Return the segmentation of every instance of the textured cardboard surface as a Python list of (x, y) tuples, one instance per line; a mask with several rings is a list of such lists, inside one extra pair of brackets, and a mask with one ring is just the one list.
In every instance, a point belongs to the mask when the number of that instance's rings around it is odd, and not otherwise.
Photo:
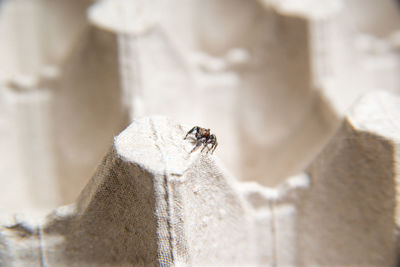
[[(79, 1), (8, 0), (0, 4), (0, 182), (0, 266), (147, 266), (152, 265), (229, 266), (393, 266), (397, 264), (399, 212), (398, 195), (399, 97), (395, 94), (373, 92), (353, 103), (368, 91), (399, 91), (399, 22), (395, 0), (306, 1), (243, 0), (161, 1), (122, 0)], [(210, 128), (218, 137), (219, 145), (215, 155), (189, 153), (195, 143), (181, 138), (194, 125)], [(60, 204), (73, 203), (54, 210), (46, 219), (40, 215)], [(152, 116), (156, 114), (166, 115), (176, 121)], [(131, 121), (131, 126), (112, 140)], [(9, 214), (26, 211), (25, 216)], [(95, 3), (86, 11), (89, 2)]]
[(228, 174), (216, 156), (198, 151), (190, 153), (196, 141), (183, 138), (190, 127), (180, 125), (164, 117), (146, 117), (136, 120), (114, 140), (114, 144), (99, 166), (96, 172), (75, 203), (57, 209), (44, 220), (35, 220), (31, 217), (6, 217), (2, 220), (0, 260), (5, 264), (25, 264), (36, 262), (50, 266), (121, 266), (176, 265), (202, 266), (235, 265), (307, 266), (347, 265), (392, 266), (396, 261), (397, 178), (398, 174), (397, 157), (398, 129), (391, 117), (398, 112), (399, 97), (386, 93), (372, 93), (361, 99), (348, 115), (337, 132), (304, 174), (292, 177), (277, 188), (267, 188), (255, 183), (238, 182)]
[[(15, 222), (9, 227), (3, 227), (5, 240), (2, 244), (9, 249), (3, 251), (12, 259), (2, 258), (5, 263), (41, 262), (48, 266), (144, 266), (181, 264), (196, 265), (245, 265), (254, 261), (254, 250), (247, 249), (252, 245), (251, 221), (246, 202), (236, 190), (234, 181), (222, 170), (214, 156), (199, 152), (189, 153), (194, 144), (191, 140), (183, 140), (187, 130), (163, 117), (136, 119), (132, 125), (114, 139), (114, 144), (75, 203), (58, 209), (48, 216), (42, 224), (38, 223), (23, 241), (14, 242), (14, 237), (24, 232)], [(29, 247), (21, 248), (27, 242)]]
[(315, 265), (324, 266), (334, 263), (339, 265), (384, 266), (393, 266), (396, 261), (396, 219), (398, 171), (398, 154), (397, 150), (398, 142), (398, 127), (392, 117), (398, 113), (398, 107), (399, 97), (381, 92), (368, 94), (358, 102), (343, 122), (341, 127), (322, 152), (314, 161), (308, 170), (311, 180), (311, 188), (305, 195), (305, 200), (299, 205), (300, 221), (299, 226), (301, 259), (304, 266)]

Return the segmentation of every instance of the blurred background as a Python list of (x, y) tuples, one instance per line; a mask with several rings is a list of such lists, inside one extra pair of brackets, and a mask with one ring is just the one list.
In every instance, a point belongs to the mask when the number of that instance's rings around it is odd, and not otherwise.
[(339, 126), (343, 113), (365, 92), (373, 90), (400, 91), (400, 4), (393, 0), (188, 0), (0, 0), (0, 212), (42, 212), (74, 201), (113, 142), (113, 138), (137, 117), (152, 115), (165, 115), (190, 128), (196, 125), (208, 128), (218, 136), (219, 146), (216, 152), (231, 173), (240, 180), (254, 181), (272, 188), (306, 168)]

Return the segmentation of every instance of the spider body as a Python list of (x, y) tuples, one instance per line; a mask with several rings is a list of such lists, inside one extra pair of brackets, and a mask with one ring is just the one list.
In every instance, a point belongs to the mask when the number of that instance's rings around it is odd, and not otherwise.
[[(206, 148), (208, 149), (207, 154), (210, 150), (212, 154), (213, 153), (218, 145), (217, 139), (215, 135), (210, 133), (210, 129), (200, 128), (202, 127), (196, 126), (189, 131), (187, 133), (184, 139), (186, 139), (189, 135), (194, 133), (194, 135), (197, 141), (196, 144), (190, 153), (194, 152), (196, 150), (202, 145), (203, 145), (202, 151)], [(208, 146), (210, 143), (211, 147)]]

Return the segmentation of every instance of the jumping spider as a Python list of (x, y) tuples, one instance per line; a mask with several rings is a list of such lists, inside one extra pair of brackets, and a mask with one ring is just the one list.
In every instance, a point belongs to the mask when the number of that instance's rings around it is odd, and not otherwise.
[[(202, 151), (207, 147), (208, 149), (207, 154), (210, 150), (212, 154), (213, 153), (218, 145), (217, 139), (215, 135), (214, 134), (210, 134), (210, 129), (200, 128), (202, 127), (195, 126), (189, 131), (187, 133), (184, 139), (186, 139), (187, 138), (189, 134), (195, 133), (195, 137), (197, 141), (196, 145), (195, 146), (190, 153), (191, 153), (198, 149), (199, 146), (204, 145), (203, 149), (200, 151)], [(207, 146), (211, 143), (211, 148)]]

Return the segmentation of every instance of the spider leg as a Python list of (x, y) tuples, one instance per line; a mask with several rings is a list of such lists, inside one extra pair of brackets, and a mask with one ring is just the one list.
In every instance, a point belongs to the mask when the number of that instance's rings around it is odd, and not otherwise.
[(209, 151), (208, 143), (209, 145), (212, 141), (212, 140), (206, 137), (204, 139), (204, 146), (201, 151), (203, 152), (206, 147), (208, 150)]
[(183, 138), (186, 139), (187, 137), (187, 136), (195, 131), (198, 132), (199, 131), (199, 127), (198, 126), (194, 126), (191, 130), (187, 132), (186, 136)]
[[(207, 148), (208, 149), (206, 153), (208, 154), (208, 152), (209, 152), (213, 149), (215, 142), (214, 140), (210, 139), (206, 142), (204, 149), (203, 147), (203, 151), (206, 146)], [(211, 147), (207, 146), (210, 144), (211, 144)]]
[(210, 149), (208, 146), (209, 142), (207, 140), (204, 144), (204, 146), (201, 151), (203, 152), (206, 147), (208, 149), (207, 154)]
[(212, 147), (212, 150), (211, 154), (213, 154), (215, 150), (218, 145), (218, 143), (216, 140)]
[(199, 147), (200, 146), (205, 143), (205, 139), (203, 138), (201, 139), (199, 139), (194, 147), (191, 151), (190, 153), (191, 153), (197, 150)]
[[(205, 147), (206, 145), (208, 149), (207, 153), (207, 155), (210, 150), (212, 155), (215, 150), (218, 144), (216, 136), (212, 134), (208, 139), (206, 143), (205, 142)], [(211, 144), (211, 147), (208, 146), (208, 144)]]
[(207, 154), (210, 150), (212, 155), (213, 154), (215, 150), (218, 145), (218, 144), (217, 140), (212, 140), (210, 143), (212, 144), (208, 151), (207, 150)]

